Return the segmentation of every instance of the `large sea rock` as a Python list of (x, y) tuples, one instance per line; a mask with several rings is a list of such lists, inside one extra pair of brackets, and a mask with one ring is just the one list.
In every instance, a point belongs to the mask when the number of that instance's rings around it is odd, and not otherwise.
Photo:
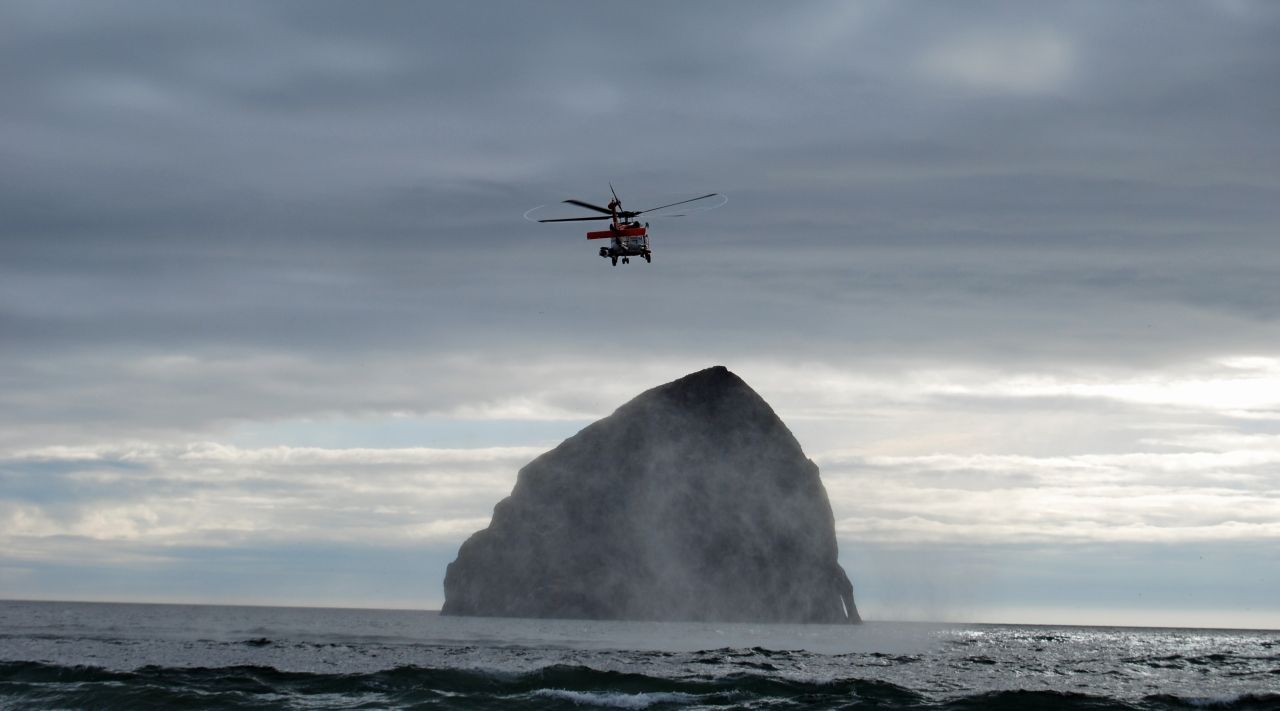
[(512, 495), (496, 504), (491, 524), (466, 540), (446, 572), (443, 614), (548, 618), (825, 623), (860, 622), (847, 575), (838, 563), (832, 510), (815, 464), (806, 457), (796, 439), (765, 401), (735, 374), (718, 365), (645, 392), (521, 468)]

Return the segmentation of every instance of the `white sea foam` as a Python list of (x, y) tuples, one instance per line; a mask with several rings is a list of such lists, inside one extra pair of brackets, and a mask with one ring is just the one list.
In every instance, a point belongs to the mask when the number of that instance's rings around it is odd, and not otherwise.
[(1199, 708), (1220, 708), (1231, 707), (1242, 702), (1255, 698), (1255, 694), (1223, 694), (1221, 695), (1216, 695), (1193, 697), (1182, 697), (1178, 700), (1188, 705)]
[(657, 704), (690, 704), (696, 702), (699, 697), (692, 694), (677, 692), (628, 693), (616, 692), (585, 692), (557, 689), (540, 689), (532, 693), (537, 697), (567, 700), (579, 705), (627, 709), (644, 709)]

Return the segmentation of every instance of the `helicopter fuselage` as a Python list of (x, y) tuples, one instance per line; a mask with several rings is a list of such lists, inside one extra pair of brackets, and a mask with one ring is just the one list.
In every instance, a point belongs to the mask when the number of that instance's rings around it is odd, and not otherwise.
[(611, 258), (615, 266), (619, 258), (623, 258), (624, 263), (629, 262), (629, 257), (634, 256), (642, 257), (647, 261), (651, 261), (651, 253), (647, 231), (647, 225), (642, 226), (639, 222), (619, 222), (610, 226), (608, 230), (595, 231), (587, 233), (587, 239), (611, 239), (609, 247), (601, 247), (599, 251), (600, 257)]

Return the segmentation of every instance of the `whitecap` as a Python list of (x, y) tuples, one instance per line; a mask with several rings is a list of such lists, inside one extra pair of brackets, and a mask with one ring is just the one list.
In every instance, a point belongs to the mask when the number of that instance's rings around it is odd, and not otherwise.
[(678, 692), (623, 693), (619, 692), (585, 692), (557, 689), (540, 689), (532, 692), (534, 696), (567, 700), (579, 705), (628, 709), (644, 709), (657, 704), (689, 704), (697, 701), (699, 697), (693, 694)]

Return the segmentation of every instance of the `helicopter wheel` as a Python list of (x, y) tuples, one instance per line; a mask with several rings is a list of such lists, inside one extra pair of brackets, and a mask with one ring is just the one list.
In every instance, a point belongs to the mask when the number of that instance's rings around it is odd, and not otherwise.
[(623, 264), (629, 264), (629, 258), (625, 257), (622, 260)]
[(644, 256), (646, 262), (649, 263), (651, 262), (651, 254), (647, 253)]
[(612, 259), (612, 264), (613, 266), (617, 266), (618, 260), (617, 256), (613, 256)]

